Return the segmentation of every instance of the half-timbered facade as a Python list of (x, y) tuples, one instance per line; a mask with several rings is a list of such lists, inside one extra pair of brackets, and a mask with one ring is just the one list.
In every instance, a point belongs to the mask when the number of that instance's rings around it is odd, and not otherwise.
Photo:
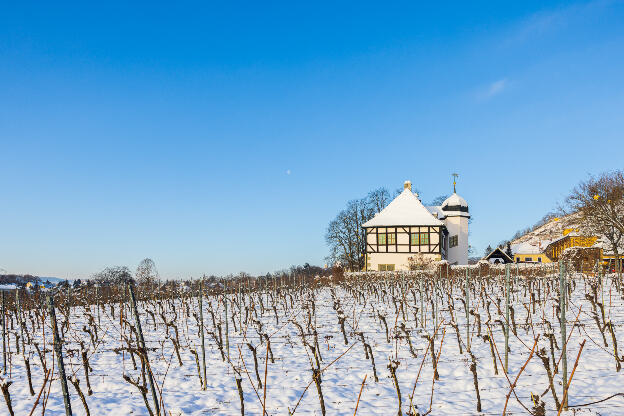
[[(443, 207), (425, 207), (417, 196), (411, 189), (411, 184), (408, 180), (404, 185), (404, 190), (384, 209), (363, 225), (366, 233), (366, 270), (386, 271), (397, 270), (408, 270), (419, 265), (448, 258), (450, 238), (446, 221), (447, 217)], [(463, 243), (465, 239), (467, 248), (467, 218), (465, 227), (466, 235), (461, 237)], [(459, 236), (453, 234), (455, 246), (458, 247)], [(465, 210), (467, 215), (467, 204)]]

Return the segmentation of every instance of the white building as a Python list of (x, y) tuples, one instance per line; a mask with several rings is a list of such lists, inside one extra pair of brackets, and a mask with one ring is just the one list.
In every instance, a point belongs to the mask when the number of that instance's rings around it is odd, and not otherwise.
[(451, 264), (468, 264), (468, 221), (470, 217), (466, 201), (454, 192), (442, 205), (425, 207), (416, 194), (411, 191), (411, 181), (406, 181), (402, 192), (386, 207), (362, 226), (366, 232), (366, 271), (409, 270), (411, 265), (415, 266), (445, 259)]

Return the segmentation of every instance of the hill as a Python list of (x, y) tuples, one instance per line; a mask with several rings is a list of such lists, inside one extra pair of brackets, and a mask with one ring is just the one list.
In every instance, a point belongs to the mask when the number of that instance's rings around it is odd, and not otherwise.
[(527, 243), (531, 245), (538, 246), (540, 243), (543, 248), (552, 241), (560, 238), (564, 235), (564, 231), (568, 229), (577, 229), (580, 225), (580, 215), (578, 212), (558, 217), (553, 217), (547, 220), (544, 224), (535, 226), (531, 229), (527, 230), (521, 235), (514, 238), (511, 242), (512, 245), (517, 245)]

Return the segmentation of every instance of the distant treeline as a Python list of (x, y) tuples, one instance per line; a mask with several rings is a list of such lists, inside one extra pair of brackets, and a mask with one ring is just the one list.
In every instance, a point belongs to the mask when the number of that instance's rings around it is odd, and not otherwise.
[(0, 284), (14, 284), (21, 285), (25, 284), (29, 282), (41, 282), (42, 280), (40, 277), (27, 274), (26, 275), (8, 274), (2, 274), (0, 277)]

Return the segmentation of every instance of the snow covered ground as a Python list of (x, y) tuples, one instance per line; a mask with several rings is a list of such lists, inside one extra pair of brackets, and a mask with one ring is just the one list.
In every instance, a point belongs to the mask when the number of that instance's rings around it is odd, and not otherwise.
[[(235, 378), (240, 374), (244, 396), (245, 415), (262, 415), (265, 390), (259, 387), (249, 343), (257, 349), (258, 373), (263, 384), (266, 378), (266, 413), (270, 415), (321, 415), (319, 397), (310, 366), (316, 365), (311, 348), (305, 347), (295, 321), (303, 328), (308, 345), (315, 346), (313, 330), (317, 331), (324, 402), (328, 415), (353, 415), (364, 378), (357, 415), (396, 415), (400, 403), (388, 365), (391, 360), (399, 363), (396, 372), (402, 399), (402, 414), (408, 414), (410, 401), (422, 415), (430, 409), (433, 415), (502, 414), (510, 384), (503, 372), (499, 357), (495, 376), (491, 344), (482, 337), (492, 332), (500, 359), (504, 361), (504, 333), (502, 327), (505, 317), (504, 278), (472, 278), (470, 283), (470, 343), (475, 359), (482, 410), (479, 414), (470, 357), (466, 350), (465, 281), (421, 279), (361, 280), (333, 286), (282, 291), (280, 296), (271, 291), (249, 295), (229, 294), (228, 303), (229, 362), (223, 360), (212, 334), (219, 335), (210, 315), (212, 309), (226, 344), (225, 314), (223, 296), (208, 296), (203, 300), (206, 337), (207, 389), (202, 391), (193, 349), (202, 356), (197, 322), (198, 298), (139, 302), (139, 308), (150, 361), (167, 415), (240, 415), (240, 404)], [(67, 375), (77, 375), (92, 415), (149, 415), (138, 389), (124, 380), (124, 374), (140, 380), (140, 361), (135, 371), (129, 352), (115, 349), (129, 346), (122, 338), (131, 336), (128, 325), (121, 329), (118, 303), (113, 318), (109, 304), (99, 312), (98, 341), (94, 346), (88, 333), (89, 319), (82, 306), (73, 309), (63, 348)], [(568, 377), (571, 373), (582, 341), (586, 341), (568, 393), (570, 406), (601, 400), (623, 390), (624, 373), (616, 370), (613, 341), (607, 328), (605, 345), (594, 316), (593, 305), (585, 296), (596, 279), (577, 275), (568, 279), (571, 289), (567, 316), (568, 350)], [(542, 348), (554, 368), (548, 333), (555, 335), (554, 357), (559, 361), (561, 338), (556, 309), (559, 280), (555, 275), (526, 283), (522, 278), (512, 280), (511, 302), (518, 333), (510, 332), (509, 379), (513, 382), (529, 356), (536, 336), (540, 335), (536, 351)], [(512, 393), (507, 404), (507, 414), (527, 414), (534, 406), (530, 393), (542, 396), (547, 414), (557, 414), (544, 362), (534, 354), (516, 383), (517, 400)], [(10, 367), (7, 375), (13, 382), (9, 389), (16, 415), (28, 415), (37, 398), (30, 395), (22, 354), (16, 354), (14, 337), (17, 327), (9, 328)], [(624, 345), (624, 304), (611, 278), (597, 286), (598, 301), (605, 301), (605, 322), (612, 322), (619, 345)], [(27, 330), (45, 353), (46, 366), (51, 369), (54, 359), (48, 320), (44, 335), (34, 320), (26, 318)], [(615, 397), (602, 403), (576, 408), (576, 414), (624, 415), (624, 397)], [(46, 405), (46, 415), (64, 415), (63, 398), (56, 368)], [(43, 382), (43, 369), (35, 346), (26, 345), (32, 369), (34, 391), (38, 394)], [(88, 396), (80, 352), (80, 341), (87, 349), (92, 371), (89, 375), (93, 394)], [(435, 322), (440, 324), (433, 344), (438, 358), (439, 379), (433, 383), (433, 364), (427, 336), (433, 335)], [(174, 321), (179, 332), (182, 364), (180, 368), (173, 345), (174, 328), (164, 326), (161, 311), (168, 321)], [(68, 384), (74, 415), (86, 413), (73, 385)], [(371, 348), (379, 381), (375, 382), (371, 360), (366, 358), (359, 331)], [(553, 380), (558, 400), (562, 400), (561, 365)], [(274, 361), (266, 364), (267, 344), (258, 333), (269, 335)], [(134, 325), (128, 302), (124, 303), (124, 319)], [(93, 323), (98, 321), (96, 306), (90, 307)], [(339, 316), (343, 316), (347, 345), (341, 330)], [(390, 339), (388, 343), (381, 315), (386, 319)], [(64, 314), (58, 309), (57, 316), (60, 331)], [(240, 315), (238, 306), (241, 296), (245, 304)], [(0, 413), (7, 414), (5, 403), (0, 403)], [(481, 337), (475, 316), (481, 317)], [(453, 299), (452, 318), (448, 298)], [(602, 323), (601, 311), (597, 310), (598, 321)], [(41, 402), (34, 414), (41, 414)], [(406, 333), (412, 344), (411, 352)]]

